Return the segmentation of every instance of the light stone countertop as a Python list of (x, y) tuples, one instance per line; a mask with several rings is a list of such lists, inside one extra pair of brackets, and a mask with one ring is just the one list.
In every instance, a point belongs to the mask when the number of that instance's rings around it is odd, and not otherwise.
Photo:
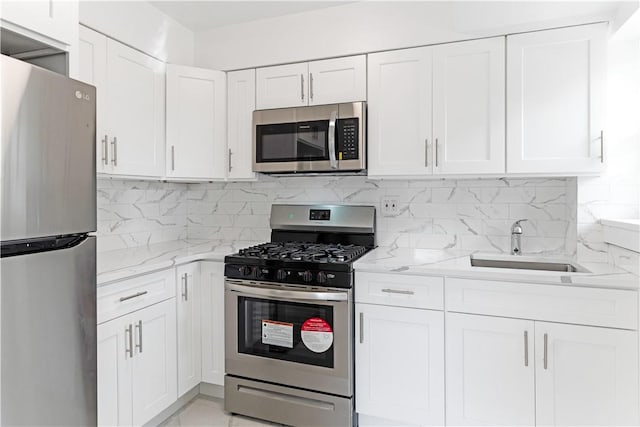
[[(414, 275), (440, 275), (488, 280), (581, 286), (617, 289), (640, 289), (640, 277), (609, 264), (599, 263), (581, 263), (578, 259), (577, 264), (587, 269), (590, 273), (573, 273), (477, 267), (472, 267), (470, 263), (471, 251), (457, 251), (378, 247), (354, 263), (355, 271), (394, 273)], [(244, 241), (179, 240), (138, 247), (97, 253), (97, 286), (199, 260), (224, 261), (224, 257), (241, 249), (262, 242)], [(498, 254), (481, 254), (488, 256), (505, 256)]]
[(97, 285), (101, 286), (108, 283), (167, 268), (200, 260), (223, 261), (225, 256), (236, 252), (240, 249), (259, 243), (247, 241), (178, 240), (137, 247), (101, 252), (97, 253)]
[[(562, 285), (617, 289), (627, 289), (638, 290), (640, 286), (640, 277), (627, 271), (606, 263), (582, 263), (578, 260), (573, 262), (587, 269), (589, 273), (579, 272), (573, 273), (497, 268), (475, 267), (471, 266), (470, 259), (471, 251), (455, 251), (433, 250), (402, 248), (378, 247), (361, 258), (354, 263), (355, 271), (409, 274), (410, 275), (440, 275), (475, 279)], [(483, 253), (474, 255), (480, 257), (504, 257), (504, 254)]]

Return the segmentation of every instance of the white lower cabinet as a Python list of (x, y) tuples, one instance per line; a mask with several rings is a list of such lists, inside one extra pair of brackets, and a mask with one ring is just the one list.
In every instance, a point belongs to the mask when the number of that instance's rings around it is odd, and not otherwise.
[(446, 321), (447, 351), (446, 355), (447, 425), (638, 425), (638, 345), (637, 332), (624, 330), (464, 314), (447, 313)]
[(142, 425), (173, 403), (176, 399), (177, 383), (175, 300), (172, 298), (98, 325), (98, 424), (103, 426), (124, 425)]
[(536, 384), (536, 421), (538, 425), (592, 425), (596, 426), (611, 425), (638, 425), (638, 339), (636, 331), (621, 330), (541, 322), (535, 323)]
[(356, 364), (356, 410), (361, 416), (360, 426), (366, 425), (369, 416), (412, 425), (444, 425), (444, 314), (439, 311), (356, 303), (356, 346), (355, 350)]
[(176, 284), (177, 326), (178, 360), (178, 398), (201, 382), (201, 296), (200, 273), (200, 263), (190, 263), (176, 268)]
[(211, 384), (224, 385), (224, 375), (225, 371), (224, 364), (225, 353), (224, 344), (224, 263), (202, 261), (201, 266), (201, 287), (202, 291), (201, 304), (202, 368), (202, 381)]
[(488, 426), (499, 425), (535, 425), (534, 380), (535, 379), (533, 350), (534, 328), (534, 321), (451, 313), (446, 314), (446, 400), (448, 425)]

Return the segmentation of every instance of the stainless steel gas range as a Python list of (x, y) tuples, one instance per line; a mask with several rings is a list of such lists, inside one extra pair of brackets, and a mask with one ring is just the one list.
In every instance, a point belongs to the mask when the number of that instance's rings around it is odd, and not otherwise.
[(353, 262), (375, 246), (375, 208), (371, 206), (335, 206), (273, 205), (271, 213), (272, 242), (247, 248), (225, 258), (225, 410), (232, 412), (294, 426), (352, 426), (354, 422), (354, 361)]

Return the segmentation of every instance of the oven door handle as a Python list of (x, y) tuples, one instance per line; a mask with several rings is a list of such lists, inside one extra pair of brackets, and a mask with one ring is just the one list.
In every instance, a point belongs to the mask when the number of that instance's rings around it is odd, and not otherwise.
[(259, 296), (283, 298), (296, 301), (348, 301), (348, 293), (346, 292), (301, 291), (295, 291), (276, 289), (269, 289), (226, 282), (225, 288), (230, 291), (238, 293), (242, 293), (248, 296)]

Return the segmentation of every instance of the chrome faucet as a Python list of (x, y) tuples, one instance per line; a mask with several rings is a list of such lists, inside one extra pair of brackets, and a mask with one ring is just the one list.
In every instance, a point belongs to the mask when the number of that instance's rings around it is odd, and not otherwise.
[(515, 222), (514, 222), (511, 228), (511, 255), (521, 255), (521, 237), (523, 233), (522, 227), (520, 223), (528, 220), (526, 219), (521, 219)]

